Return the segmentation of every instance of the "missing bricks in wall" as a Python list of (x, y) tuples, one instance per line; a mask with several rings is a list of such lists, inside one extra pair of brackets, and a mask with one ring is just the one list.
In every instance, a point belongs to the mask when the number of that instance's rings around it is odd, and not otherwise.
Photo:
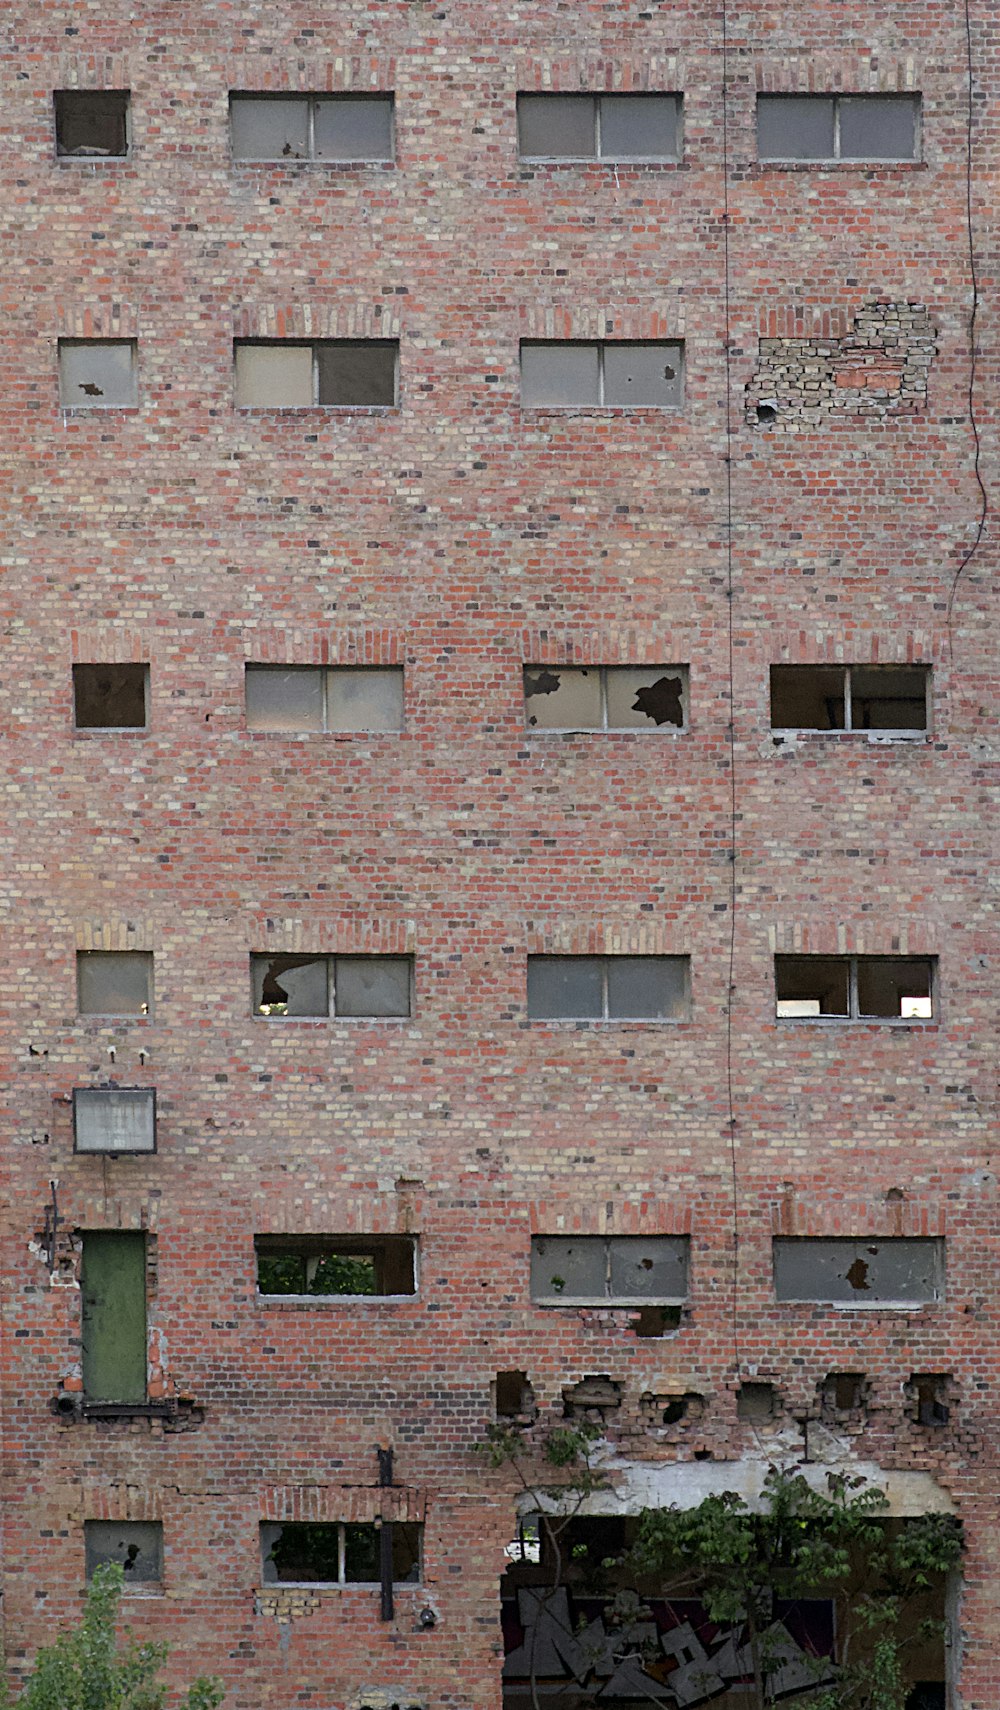
[(761, 337), (758, 368), (747, 388), (745, 420), (760, 432), (797, 432), (833, 420), (895, 416), (926, 406), (930, 364), (936, 352), (935, 331), (923, 304), (879, 299), (867, 301), (854, 319), (852, 330), (844, 337), (809, 336)]

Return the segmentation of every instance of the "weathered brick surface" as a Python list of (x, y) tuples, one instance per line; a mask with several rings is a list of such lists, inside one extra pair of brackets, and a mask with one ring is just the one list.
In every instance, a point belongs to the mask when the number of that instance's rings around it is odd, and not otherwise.
[[(728, 6), (733, 648), (728, 647), (722, 8), (705, 0), (348, 0), (159, 5), (14, 0), (5, 13), (0, 488), (5, 517), (0, 696), (5, 986), (3, 998), (3, 1624), (14, 1674), (80, 1605), (85, 1518), (162, 1518), (165, 1590), (134, 1605), (144, 1630), (171, 1639), (178, 1669), (221, 1672), (234, 1710), (340, 1710), (379, 1683), (450, 1710), (499, 1706), (498, 1586), (513, 1494), (474, 1457), (498, 1369), (526, 1370), (545, 1422), (561, 1415), (563, 1388), (602, 1372), (625, 1387), (614, 1435), (638, 1464), (756, 1455), (760, 1438), (735, 1411), (740, 1375), (775, 1384), (780, 1432), (818, 1414), (817, 1386), (831, 1370), (864, 1371), (873, 1399), (857, 1453), (886, 1467), (930, 1470), (961, 1507), (970, 1538), (960, 1666), (965, 1710), (996, 1710), (998, 1187), (994, 1168), (997, 938), (986, 874), (996, 855), (997, 686), (991, 530), (945, 610), (978, 516), (969, 418), (965, 24), (946, 0)], [(256, 1527), (272, 1513), (348, 1518), (373, 1500), (376, 1443), (392, 1445), (405, 1500), (426, 1515), (424, 1586), (400, 1589), (391, 1628), (370, 1589), (262, 1593)], [(80, 1388), (80, 1321), (74, 1231), (111, 1227), (156, 1233), (149, 1311), (164, 1418), (94, 1422), (49, 1407)], [(675, 1335), (637, 1339), (628, 1313), (532, 1309), (527, 1294), (530, 1231), (691, 1231), (691, 1302)], [(774, 1305), (769, 1257), (773, 1231), (945, 1235), (947, 1301), (909, 1314)], [(232, 166), (227, 153), (227, 89), (396, 89), (398, 157), (393, 167)], [(921, 90), (923, 163), (895, 168), (758, 167), (752, 137), (754, 89)], [(686, 145), (679, 167), (521, 166), (516, 157), (516, 89), (683, 89)], [(768, 722), (768, 665), (828, 660), (932, 663), (935, 725), (926, 741), (876, 745), (857, 735), (774, 743)], [(234, 413), (234, 336), (399, 337), (399, 411)], [(526, 952), (619, 949), (691, 954), (691, 1019), (668, 1027), (526, 1024)], [(689, 663), (692, 713), (686, 734), (526, 736), (520, 690), (524, 661)], [(941, 1015), (922, 1027), (775, 1025), (771, 968), (775, 950), (937, 954)], [(685, 338), (683, 411), (518, 411), (519, 337)], [(410, 1022), (270, 1024), (250, 1017), (248, 953), (270, 947), (414, 954), (417, 1010)], [(254, 1298), (254, 1232), (419, 1231), (421, 1288), (414, 1300), (272, 1308)], [(405, 663), (405, 733), (292, 739), (247, 733), (241, 703), (245, 661)], [(995, 481), (995, 181), (1000, 42), (986, 8), (974, 6), (981, 417), (987, 486)], [(852, 342), (833, 408), (787, 435), (743, 424), (763, 341)], [(159, 1090), (160, 1152), (151, 1160), (73, 1158), (68, 1094), (109, 1073)], [(132, 411), (59, 413), (55, 340), (73, 336), (138, 339), (141, 403)], [(134, 155), (102, 165), (52, 158), (51, 90), (76, 86), (132, 89)], [(71, 732), (73, 661), (149, 660), (153, 723), (145, 736)], [(152, 949), (157, 1000), (150, 1020), (108, 1025), (75, 1015), (75, 948)], [(920, 305), (926, 397), (867, 382), (899, 358), (854, 333), (874, 305)], [(931, 1433), (903, 1419), (912, 1373), (951, 1372), (957, 1398), (948, 1428)], [(703, 1395), (690, 1424), (655, 1425), (645, 1395)], [(733, 760), (737, 863), (731, 1059), (727, 1053)], [(62, 1227), (53, 1278), (41, 1247), (53, 1179)], [(735, 1291), (728, 1074), (732, 1075), (740, 1246)]]

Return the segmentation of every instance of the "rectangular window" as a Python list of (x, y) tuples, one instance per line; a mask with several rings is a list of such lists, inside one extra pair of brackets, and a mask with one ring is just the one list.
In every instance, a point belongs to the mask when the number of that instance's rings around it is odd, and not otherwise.
[(850, 1238), (782, 1237), (773, 1240), (774, 1283), (776, 1300), (861, 1305), (932, 1303), (944, 1298), (944, 1241), (932, 1238)]
[(134, 340), (94, 340), (60, 339), (58, 345), (60, 404), (66, 410), (133, 408), (138, 406), (137, 346)]
[(147, 1016), (151, 1013), (153, 990), (153, 955), (145, 952), (89, 952), (77, 952), (77, 974), (78, 1012), (83, 1015), (124, 1016)]
[(98, 1567), (115, 1562), (123, 1569), (126, 1591), (135, 1587), (149, 1588), (161, 1584), (163, 1576), (163, 1527), (161, 1522), (144, 1522), (91, 1520), (84, 1523), (86, 1578), (90, 1580)]
[(111, 1403), (134, 1403), (146, 1400), (146, 1236), (140, 1232), (86, 1231), (82, 1237), (82, 1367), (84, 1401)]
[(56, 90), (54, 94), (56, 152), (59, 157), (89, 159), (119, 158), (127, 156), (129, 149), (129, 118), (130, 96), (126, 90)]
[(517, 95), (518, 146), (521, 158), (557, 160), (676, 161), (681, 157), (681, 95), (638, 93), (594, 95), (545, 93)]
[(103, 730), (146, 729), (148, 725), (149, 669), (146, 664), (78, 664), (73, 666), (74, 720), (76, 729), (99, 729)]
[(390, 94), (268, 95), (231, 93), (230, 102), (232, 153), (234, 161), (285, 163), (307, 160), (332, 163), (387, 162), (394, 158), (394, 97)]
[(758, 158), (763, 161), (909, 161), (919, 159), (920, 95), (887, 94), (865, 95), (780, 95), (757, 96)]
[(689, 1236), (589, 1236), (561, 1237), (547, 1235), (531, 1237), (531, 1300), (540, 1305), (595, 1305), (638, 1306), (678, 1304), (687, 1299), (688, 1286)]
[(528, 1016), (532, 1020), (562, 1019), (579, 1021), (632, 1020), (660, 1022), (684, 1019), (690, 1012), (688, 956), (565, 956), (529, 955), (527, 970)]
[(245, 679), (247, 723), (250, 730), (273, 732), (369, 732), (400, 731), (403, 727), (403, 667), (282, 667), (247, 665)]
[(881, 666), (775, 665), (770, 668), (771, 728), (808, 731), (876, 731), (888, 734), (905, 734), (929, 730), (931, 672), (929, 666)]
[(571, 731), (686, 729), (687, 719), (687, 666), (564, 667), (556, 666), (525, 666), (523, 678), (526, 728)]
[(271, 1018), (316, 1017), (364, 1018), (405, 1017), (412, 1013), (413, 957), (381, 955), (372, 956), (272, 955), (254, 954), (250, 956), (254, 1014)]
[(152, 1153), (156, 1151), (156, 1089), (149, 1087), (75, 1087), (73, 1093), (74, 1149), (76, 1153), (108, 1154)]
[(258, 1293), (263, 1296), (413, 1296), (416, 1292), (416, 1241), (410, 1236), (298, 1236), (277, 1235), (255, 1237)]
[[(294, 1523), (263, 1523), (260, 1528), (263, 1581), (264, 1585), (280, 1583), (341, 1585), (346, 1584), (376, 1585), (380, 1583), (380, 1526), (374, 1523)], [(422, 1525), (392, 1521), (392, 1574), (393, 1584), (411, 1584), (420, 1582)]]
[(397, 404), (398, 340), (344, 340), (303, 342), (282, 341), (236, 341), (234, 345), (236, 407), (250, 410), (315, 407), (338, 408), (391, 407)]
[(545, 341), (523, 340), (520, 347), (522, 408), (609, 407), (679, 408), (683, 401), (683, 345), (678, 342), (642, 341)]
[(815, 955), (778, 955), (775, 960), (776, 1013), (778, 1018), (814, 1020), (824, 1018), (890, 1021), (921, 1021), (935, 1018), (935, 958), (887, 957), (827, 957)]

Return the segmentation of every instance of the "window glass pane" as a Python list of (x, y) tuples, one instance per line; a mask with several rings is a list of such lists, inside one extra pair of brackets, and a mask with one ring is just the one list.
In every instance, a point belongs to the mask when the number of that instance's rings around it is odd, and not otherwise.
[(930, 960), (895, 957), (882, 959), (862, 957), (858, 961), (858, 1009), (861, 1016), (884, 1018), (926, 1019), (931, 1017), (932, 965)]
[(845, 728), (845, 671), (843, 667), (781, 666), (771, 666), (771, 728), (811, 730), (839, 730)]
[(850, 964), (848, 959), (827, 958), (816, 956), (777, 956), (775, 960), (776, 1012), (778, 1017), (788, 1018), (813, 1014), (845, 1017), (849, 1015)]
[(59, 340), (60, 401), (63, 408), (74, 409), (133, 407), (139, 403), (134, 341), (96, 341)]
[(119, 729), (143, 729), (147, 723), (147, 697), (148, 666), (143, 665), (95, 664), (73, 666), (74, 720), (76, 728)]
[(287, 669), (247, 666), (245, 680), (247, 724), (250, 729), (268, 731), (321, 731), (323, 727), (323, 672), (316, 668), (293, 668)]
[(394, 1583), (418, 1583), (420, 1578), (420, 1546), (421, 1528), (419, 1524), (395, 1521), (392, 1525), (392, 1545), (393, 1579)]
[(127, 120), (129, 97), (128, 91), (81, 91), (55, 91), (56, 136), (57, 154), (61, 156), (96, 157), (125, 156), (128, 149)]
[(313, 403), (312, 377), (313, 357), (311, 345), (283, 343), (271, 345), (237, 345), (235, 353), (236, 406), (246, 408), (306, 407)]
[(376, 1583), (380, 1581), (380, 1540), (378, 1530), (371, 1524), (350, 1524), (345, 1524), (345, 1558), (344, 1579), (350, 1583)]
[(682, 401), (681, 365), (681, 348), (678, 344), (634, 342), (617, 342), (604, 344), (604, 404), (609, 405), (628, 405), (644, 407), (677, 407)]
[(832, 159), (834, 155), (834, 99), (827, 96), (761, 96), (757, 99), (758, 157), (763, 160)]
[(526, 668), (524, 672), (525, 713), (527, 727), (534, 728), (598, 730), (602, 727), (600, 667), (566, 668), (557, 666)]
[(390, 160), (393, 156), (392, 125), (393, 102), (390, 98), (377, 97), (368, 99), (320, 99), (315, 102), (314, 113), (315, 154), (317, 159), (345, 160)]
[(341, 1016), (369, 1017), (388, 1016), (408, 1016), (411, 1011), (411, 961), (404, 957), (376, 956), (372, 957), (340, 957), (336, 958), (335, 1013)]
[(77, 955), (78, 1006), (80, 1014), (147, 1015), (151, 1007), (153, 960), (152, 954), (137, 952), (82, 952)]
[(399, 668), (372, 669), (332, 668), (327, 672), (328, 729), (332, 731), (399, 731), (403, 723), (403, 670)]
[(861, 1306), (884, 1301), (931, 1302), (942, 1298), (944, 1277), (943, 1242), (932, 1238), (835, 1239), (800, 1237), (773, 1240), (774, 1292), (778, 1300), (843, 1302)]
[(308, 157), (308, 100), (304, 98), (255, 98), (240, 96), (231, 99), (231, 129), (233, 158), (239, 160), (291, 161)]
[(338, 1582), (338, 1557), (340, 1528), (337, 1523), (287, 1523), (283, 1524), (265, 1524), (260, 1527), (264, 1583), (276, 1582), (334, 1584)]
[(927, 726), (926, 670), (922, 668), (890, 667), (854, 667), (851, 674), (852, 706), (852, 727), (858, 729), (925, 730)]
[(590, 96), (545, 94), (519, 96), (517, 103), (519, 151), (522, 156), (544, 158), (587, 158), (595, 155), (595, 99)]
[(396, 363), (398, 346), (395, 341), (368, 341), (354, 343), (324, 344), (317, 346), (319, 403), (329, 406), (361, 406), (394, 405), (396, 401)]
[(657, 666), (608, 668), (606, 672), (607, 724), (610, 729), (629, 729), (683, 728), (685, 721), (685, 681), (683, 672)]
[(679, 152), (678, 120), (680, 103), (676, 96), (656, 95), (627, 95), (623, 96), (603, 96), (600, 100), (600, 153), (603, 158), (620, 159), (676, 159)]
[(687, 1011), (687, 958), (681, 957), (643, 956), (639, 957), (613, 956), (606, 959), (609, 1017), (619, 1019), (662, 1019), (683, 1017)]
[(578, 956), (529, 956), (527, 973), (528, 1015), (530, 1019), (600, 1019), (603, 1013), (602, 993), (603, 973), (601, 958)]
[(254, 1013), (273, 1016), (324, 1016), (328, 1014), (328, 959), (324, 957), (311, 957), (288, 955), (266, 956), (257, 954), (251, 958), (254, 1006)]
[(599, 401), (599, 360), (597, 343), (523, 341), (521, 345), (521, 402), (524, 407), (596, 406)]
[(540, 1236), (532, 1238), (531, 1255), (531, 1296), (533, 1300), (555, 1303), (562, 1299), (605, 1300), (607, 1292), (607, 1258), (605, 1240), (600, 1237), (584, 1237), (568, 1238)]
[(687, 1293), (687, 1264), (688, 1242), (685, 1237), (628, 1237), (611, 1237), (608, 1242), (610, 1258), (610, 1296), (616, 1300), (651, 1299), (661, 1301), (674, 1301), (685, 1298)]
[(917, 158), (917, 123), (918, 101), (915, 97), (897, 96), (845, 97), (839, 100), (840, 158), (847, 159), (878, 160), (909, 160)]
[(98, 1567), (114, 1561), (123, 1568), (126, 1591), (130, 1585), (157, 1583), (162, 1579), (163, 1526), (161, 1522), (86, 1521), (84, 1527), (86, 1571), (87, 1579), (91, 1578)]

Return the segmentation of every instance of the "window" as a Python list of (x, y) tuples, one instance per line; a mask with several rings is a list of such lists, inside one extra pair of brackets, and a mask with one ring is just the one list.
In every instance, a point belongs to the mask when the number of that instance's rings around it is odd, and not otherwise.
[(254, 1014), (273, 1018), (330, 1016), (364, 1018), (409, 1016), (412, 1012), (412, 957), (396, 956), (255, 955), (250, 956)]
[(146, 1587), (159, 1585), (163, 1577), (163, 1527), (161, 1522), (147, 1522), (90, 1520), (84, 1523), (86, 1577), (90, 1580), (98, 1567), (115, 1562), (123, 1569), (126, 1590), (139, 1586)]
[(78, 664), (73, 666), (74, 720), (76, 729), (145, 729), (148, 725), (149, 666), (144, 664)]
[(943, 1298), (944, 1274), (944, 1241), (932, 1238), (844, 1238), (785, 1237), (773, 1239), (774, 1292), (778, 1300), (860, 1305), (931, 1303)]
[(586, 667), (528, 666), (524, 668), (525, 721), (528, 729), (577, 730), (626, 730), (685, 729), (687, 720), (687, 668), (659, 666)]
[(689, 1247), (688, 1236), (593, 1236), (563, 1237), (544, 1235), (531, 1238), (531, 1300), (537, 1304), (643, 1306), (650, 1304), (676, 1304), (686, 1300)]
[(811, 731), (877, 731), (893, 735), (928, 730), (931, 674), (926, 666), (814, 666), (774, 665), (770, 672), (772, 728)]
[(129, 92), (121, 90), (56, 90), (54, 96), (56, 151), (58, 156), (91, 159), (125, 157), (129, 151)]
[(680, 157), (681, 131), (681, 97), (677, 94), (518, 94), (517, 113), (519, 154), (524, 158), (581, 160), (604, 159), (623, 162), (650, 160), (677, 161)]
[(416, 1241), (410, 1236), (275, 1236), (255, 1237), (258, 1294), (265, 1296), (403, 1296), (416, 1294)]
[(825, 1017), (866, 1020), (926, 1020), (934, 1018), (934, 959), (901, 957), (839, 957), (780, 955), (775, 958), (776, 1013), (779, 1018), (815, 1020)]
[(403, 726), (403, 667), (372, 668), (368, 667), (279, 667), (247, 665), (245, 678), (247, 723), (250, 730), (273, 732), (363, 732), (400, 731)]
[(393, 128), (394, 99), (392, 95), (253, 95), (232, 93), (230, 99), (232, 154), (235, 161), (290, 162), (308, 160), (341, 163), (366, 161), (385, 162), (394, 159)]
[(156, 1101), (154, 1088), (118, 1087), (78, 1087), (73, 1089), (74, 1150), (78, 1153), (114, 1154), (151, 1153), (156, 1151)]
[(346, 408), (395, 406), (397, 399), (398, 340), (342, 340), (299, 343), (288, 341), (235, 342), (236, 407), (256, 409), (319, 407)]
[(689, 958), (684, 956), (565, 956), (529, 955), (527, 972), (528, 1016), (531, 1020), (563, 1019), (584, 1021), (619, 1020), (665, 1021), (685, 1018), (689, 1011)]
[(138, 406), (137, 348), (134, 340), (91, 340), (59, 339), (58, 352), (61, 408), (68, 410), (130, 408)]
[[(293, 1523), (260, 1525), (263, 1584), (286, 1583), (376, 1585), (380, 1583), (381, 1526), (371, 1523)], [(394, 1584), (418, 1583), (420, 1578), (420, 1556), (423, 1527), (417, 1523), (382, 1522), (392, 1528), (392, 1580)]]
[(521, 405), (526, 408), (599, 407), (630, 407), (678, 408), (682, 402), (683, 346), (677, 342), (631, 341), (626, 342), (534, 341), (521, 341)]
[(763, 161), (832, 160), (853, 161), (907, 161), (919, 159), (920, 95), (781, 95), (758, 95), (757, 102), (758, 157)]
[(79, 1013), (85, 1015), (128, 1016), (148, 1016), (152, 1006), (153, 978), (153, 955), (145, 952), (116, 952), (90, 951), (77, 953), (77, 984)]
[(143, 1233), (95, 1231), (82, 1234), (82, 1361), (84, 1401), (115, 1403), (134, 1403), (146, 1400), (146, 1238)]

